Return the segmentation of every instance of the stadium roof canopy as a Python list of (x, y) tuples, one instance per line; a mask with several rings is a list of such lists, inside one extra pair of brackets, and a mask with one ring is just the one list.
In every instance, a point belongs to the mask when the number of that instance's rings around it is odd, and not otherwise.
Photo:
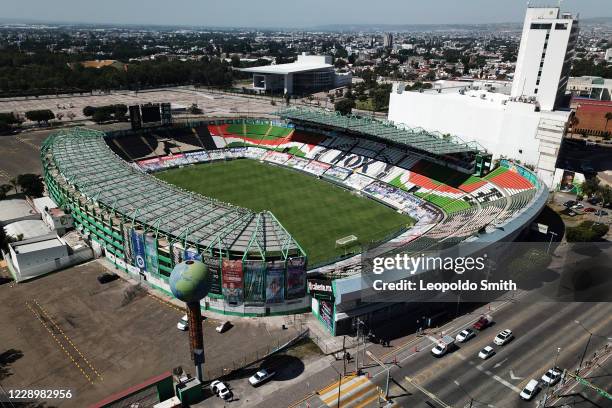
[(480, 152), (479, 146), (475, 143), (467, 143), (456, 136), (442, 134), (438, 132), (430, 132), (420, 128), (411, 128), (403, 126), (398, 126), (391, 122), (370, 118), (354, 116), (344, 116), (338, 113), (319, 109), (296, 107), (283, 108), (277, 113), (280, 117), (291, 120), (315, 123), (384, 139), (409, 146), (435, 155), (445, 155), (457, 153)]
[(112, 152), (105, 142), (103, 132), (81, 128), (58, 131), (46, 141), (43, 151), (50, 152), (60, 174), (52, 174), (56, 179), (61, 175), (66, 182), (95, 203), (99, 203), (148, 230), (168, 236), (169, 240), (196, 244), (205, 249), (237, 253), (266, 256), (268, 252), (285, 257), (304, 252), (271, 212), (258, 213), (178, 188), (143, 172), (127, 163)]

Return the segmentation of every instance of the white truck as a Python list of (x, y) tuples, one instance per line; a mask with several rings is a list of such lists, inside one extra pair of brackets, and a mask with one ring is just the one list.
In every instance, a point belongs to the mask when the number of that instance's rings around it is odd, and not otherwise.
[(454, 346), (455, 339), (453, 337), (446, 335), (439, 340), (435, 346), (431, 349), (431, 353), (436, 357), (440, 357), (450, 351)]

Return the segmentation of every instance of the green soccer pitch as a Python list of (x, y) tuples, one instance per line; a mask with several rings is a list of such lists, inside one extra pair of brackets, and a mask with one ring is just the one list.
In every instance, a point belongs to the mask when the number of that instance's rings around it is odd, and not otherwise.
[(198, 164), (187, 168), (168, 170), (154, 174), (160, 179), (188, 190), (256, 211), (270, 210), (307, 253), (311, 265), (331, 259), (344, 253), (344, 249), (335, 247), (336, 240), (351, 235), (357, 236), (360, 244), (364, 244), (382, 239), (404, 227), (413, 225), (413, 219), (372, 200), (357, 196), (339, 187), (325, 181), (289, 169), (263, 164), (248, 158), (223, 162)]

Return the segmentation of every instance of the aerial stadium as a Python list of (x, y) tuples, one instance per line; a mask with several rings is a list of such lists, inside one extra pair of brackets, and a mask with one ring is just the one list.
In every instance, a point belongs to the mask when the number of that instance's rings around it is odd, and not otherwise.
[(108, 132), (79, 128), (62, 130), (47, 138), (41, 152), (45, 182), (52, 198), (72, 214), (78, 228), (115, 266), (157, 289), (169, 293), (168, 279), (173, 267), (185, 259), (201, 259), (212, 272), (211, 292), (200, 304), (204, 310), (243, 316), (257, 316), (312, 312), (330, 334), (349, 333), (354, 318), (375, 319), (389, 312), (389, 306), (360, 303), (360, 252), (367, 250), (382, 254), (399, 248), (411, 254), (440, 245), (450, 246), (463, 242), (494, 242), (514, 239), (541, 211), (546, 201), (548, 188), (530, 169), (503, 159), (492, 168), (491, 155), (478, 145), (445, 135), (357, 116), (343, 116), (323, 110), (289, 107), (277, 111), (275, 119), (253, 118), (214, 119), (174, 124), (170, 126)]

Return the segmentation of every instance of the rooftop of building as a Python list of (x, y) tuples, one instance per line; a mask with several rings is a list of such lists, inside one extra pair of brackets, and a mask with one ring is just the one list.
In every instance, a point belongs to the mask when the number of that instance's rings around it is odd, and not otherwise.
[(49, 234), (44, 236), (15, 243), (11, 243), (10, 245), (17, 254), (23, 254), (30, 253), (46, 249), (63, 247), (66, 245), (57, 235)]
[(25, 240), (35, 238), (40, 236), (49, 234), (50, 231), (46, 224), (41, 220), (33, 219), (29, 219), (25, 220), (22, 220), (11, 223), (4, 226), (7, 235), (17, 239)]
[(35, 215), (36, 213), (33, 208), (29, 205), (26, 200), (19, 198), (15, 198), (11, 199), (0, 200), (0, 226), (10, 222)]
[(331, 63), (331, 58), (327, 56), (314, 56), (303, 54), (298, 56), (298, 60), (292, 63), (245, 68), (240, 71), (247, 72), (265, 74), (275, 74), (282, 75), (319, 70), (326, 70), (333, 69), (333, 65)]

